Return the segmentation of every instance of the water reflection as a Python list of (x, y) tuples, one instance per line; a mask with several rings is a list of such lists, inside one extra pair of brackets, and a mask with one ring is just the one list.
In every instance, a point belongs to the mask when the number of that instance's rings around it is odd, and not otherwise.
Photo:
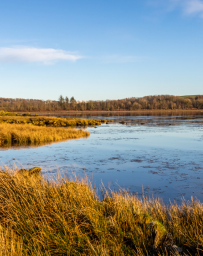
[(141, 111), (114, 111), (105, 111), (101, 112), (97, 111), (85, 112), (65, 112), (41, 113), (37, 113), (38, 115), (55, 116), (66, 116), (78, 118), (99, 117), (119, 117), (123, 116), (128, 117), (145, 116), (158, 116), (162, 117), (171, 116), (186, 118), (189, 118), (193, 116), (203, 116), (203, 110), (198, 110), (192, 111), (194, 110), (174, 111), (169, 111), (171, 110), (165, 111), (152, 111), (154, 110), (149, 111), (145, 110)]

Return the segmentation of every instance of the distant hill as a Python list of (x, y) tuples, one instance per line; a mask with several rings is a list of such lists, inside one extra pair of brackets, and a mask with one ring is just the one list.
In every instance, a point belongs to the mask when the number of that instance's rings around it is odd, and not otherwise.
[(40, 112), (44, 111), (48, 112), (61, 111), (125, 111), (148, 110), (174, 110), (197, 109), (203, 109), (203, 95), (187, 95), (183, 96), (165, 95), (154, 95), (142, 97), (134, 97), (116, 100), (94, 101), (93, 100), (87, 101), (76, 101), (75, 97), (68, 98), (61, 95), (58, 101), (54, 101), (50, 100), (45, 101), (36, 99), (23, 99), (19, 98), (15, 99), (9, 98), (0, 98), (0, 110), (12, 112)]
[(190, 97), (194, 98), (199, 96), (203, 96), (201, 95), (185, 95), (180, 97), (185, 98), (190, 98)]

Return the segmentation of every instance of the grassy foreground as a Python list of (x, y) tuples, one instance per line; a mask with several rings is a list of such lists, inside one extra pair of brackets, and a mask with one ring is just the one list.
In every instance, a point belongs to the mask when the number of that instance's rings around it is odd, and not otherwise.
[(34, 116), (0, 116), (0, 123), (20, 124), (31, 124), (39, 126), (45, 126), (60, 127), (79, 126), (97, 125), (101, 125), (101, 122), (104, 120), (87, 119), (83, 119), (67, 118), (58, 117)]
[(39, 178), (39, 168), (34, 168), (29, 171), (25, 170), (18, 171), (17, 173), (11, 170), (5, 170), (0, 173), (0, 255), (34, 255), (38, 256), (43, 255), (97, 255), (101, 256), (114, 255), (203, 255), (203, 204), (193, 201), (189, 204), (183, 202), (181, 206), (173, 204), (167, 207), (163, 205), (157, 200), (143, 199), (142, 200), (123, 192), (115, 193), (111, 192), (111, 198), (107, 193), (103, 200), (99, 200), (89, 181), (71, 180), (61, 178), (56, 181), (47, 181)]
[(0, 147), (18, 145), (18, 146), (25, 145), (40, 145), (40, 144), (53, 142), (70, 139), (78, 139), (76, 138), (86, 137), (90, 135), (91, 134), (87, 131), (78, 130), (70, 128), (68, 129), (62, 128), (42, 127), (31, 125), (0, 123)]

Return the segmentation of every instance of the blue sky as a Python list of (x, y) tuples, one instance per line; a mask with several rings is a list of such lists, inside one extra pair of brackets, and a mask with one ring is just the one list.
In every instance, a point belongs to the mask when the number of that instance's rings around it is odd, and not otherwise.
[(129, 97), (139, 97), (147, 95), (167, 94), (180, 95), (203, 94), (203, 0), (85, 0), (45, 0), (41, 1), (15, 0), (1, 1), (0, 10), (0, 97), (20, 98), (57, 99), (60, 94), (69, 97), (73, 96), (78, 100), (95, 100), (118, 99)]

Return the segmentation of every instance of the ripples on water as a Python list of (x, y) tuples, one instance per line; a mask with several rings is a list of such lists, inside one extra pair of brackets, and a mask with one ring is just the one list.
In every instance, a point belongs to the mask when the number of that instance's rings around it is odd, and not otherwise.
[[(188, 200), (193, 196), (203, 202), (203, 116), (199, 115), (191, 115), (189, 116), (112, 116), (108, 117), (100, 116), (84, 116), (84, 118), (113, 119), (115, 123), (109, 124), (104, 124), (96, 128), (92, 127), (87, 128), (91, 133), (90, 137), (86, 139), (72, 140), (39, 147), (23, 148), (13, 148), (5, 150), (1, 149), (0, 154), (1, 166), (6, 165), (12, 166), (16, 165), (30, 168), (34, 166), (39, 166), (43, 168), (43, 174), (49, 178), (56, 175), (58, 169), (63, 174), (71, 175), (75, 173), (83, 178), (86, 174), (92, 182), (99, 188), (101, 183), (114, 189), (124, 188), (134, 194), (141, 195), (144, 190), (145, 195), (162, 198), (165, 203), (176, 200), (179, 203), (183, 197)], [(119, 121), (125, 121), (124, 125), (120, 124)]]

